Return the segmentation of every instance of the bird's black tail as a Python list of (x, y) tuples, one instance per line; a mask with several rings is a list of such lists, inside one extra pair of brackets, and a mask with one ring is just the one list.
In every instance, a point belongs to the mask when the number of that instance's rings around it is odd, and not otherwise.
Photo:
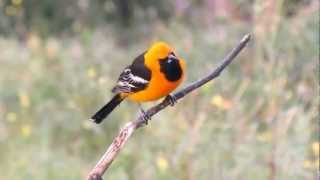
[(124, 98), (119, 94), (117, 94), (104, 106), (91, 117), (92, 121), (98, 124), (102, 122), (114, 109), (117, 106), (122, 102)]

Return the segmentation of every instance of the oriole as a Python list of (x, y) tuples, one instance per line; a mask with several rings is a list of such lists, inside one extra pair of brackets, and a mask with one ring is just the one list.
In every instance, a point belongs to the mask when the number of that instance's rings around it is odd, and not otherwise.
[(143, 102), (156, 100), (161, 98), (167, 96), (172, 103), (175, 101), (170, 94), (182, 81), (184, 79), (185, 71), (185, 63), (183, 59), (177, 57), (172, 47), (163, 42), (156, 42), (146, 51), (137, 57), (135, 59), (132, 64), (128, 66), (122, 71), (115, 86), (111, 91), (116, 94), (110, 101), (91, 117), (92, 122), (99, 123), (111, 113), (117, 105), (118, 105), (126, 98), (138, 103)]

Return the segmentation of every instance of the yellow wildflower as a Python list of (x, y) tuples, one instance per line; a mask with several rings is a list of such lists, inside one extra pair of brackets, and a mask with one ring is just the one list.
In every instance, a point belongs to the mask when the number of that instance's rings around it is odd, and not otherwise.
[(16, 7), (17, 6), (21, 5), (22, 1), (23, 0), (12, 0), (12, 5), (13, 3)]
[(262, 142), (267, 142), (271, 141), (272, 137), (272, 135), (271, 131), (264, 131), (266, 132), (259, 133), (257, 137), (258, 140)]
[(318, 142), (313, 142), (312, 145), (312, 149), (315, 156), (319, 156), (320, 147), (320, 143)]
[(157, 157), (156, 161), (158, 168), (162, 171), (166, 171), (168, 167), (168, 162), (166, 158), (160, 155), (160, 156)]
[(305, 160), (303, 163), (303, 167), (307, 169), (309, 169), (313, 167), (313, 163), (309, 160)]
[(223, 109), (227, 110), (225, 109), (230, 109), (232, 106), (232, 102), (229, 100), (225, 99), (220, 95), (216, 95), (214, 96), (213, 96), (211, 100), (211, 104), (217, 107), (218, 108)]
[(87, 71), (87, 76), (90, 78), (95, 78), (97, 74), (95, 69), (92, 67), (90, 68), (88, 68)]
[(21, 133), (23, 137), (29, 137), (30, 136), (32, 131), (32, 127), (30, 125), (26, 124), (22, 126), (21, 129)]
[(220, 95), (217, 95), (213, 96), (213, 97), (211, 101), (212, 104), (218, 107), (221, 107), (223, 100), (221, 96)]

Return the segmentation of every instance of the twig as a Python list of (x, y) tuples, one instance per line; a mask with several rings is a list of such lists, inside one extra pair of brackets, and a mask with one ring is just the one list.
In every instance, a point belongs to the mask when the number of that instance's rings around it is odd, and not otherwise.
[[(125, 126), (115, 138), (105, 153), (101, 158), (94, 168), (92, 169), (87, 178), (87, 180), (102, 180), (102, 176), (111, 164), (116, 157), (134, 131), (142, 126), (146, 123), (141, 115), (137, 119), (130, 122), (125, 125)], [(223, 59), (221, 65), (219, 66), (212, 72), (206, 76), (192, 83), (181, 90), (173, 94), (176, 99), (177, 100), (182, 98), (189, 93), (210, 81), (215, 78), (219, 76), (221, 72), (225, 69), (225, 67), (229, 65), (240, 52), (248, 43), (251, 37), (249, 33), (242, 38), (242, 39), (236, 47), (232, 49), (230, 53)], [(165, 100), (158, 104), (152, 107), (146, 112), (150, 117), (154, 115), (163, 109), (167, 107), (170, 103), (168, 99)]]

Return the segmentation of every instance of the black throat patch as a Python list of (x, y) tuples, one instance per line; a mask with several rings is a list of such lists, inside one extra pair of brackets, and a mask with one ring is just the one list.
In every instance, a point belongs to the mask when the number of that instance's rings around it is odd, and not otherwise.
[(159, 60), (160, 66), (160, 71), (165, 74), (166, 79), (170, 81), (176, 81), (180, 79), (182, 75), (182, 70), (180, 66), (179, 61), (176, 59), (172, 60), (168, 60), (167, 58), (165, 59)]

